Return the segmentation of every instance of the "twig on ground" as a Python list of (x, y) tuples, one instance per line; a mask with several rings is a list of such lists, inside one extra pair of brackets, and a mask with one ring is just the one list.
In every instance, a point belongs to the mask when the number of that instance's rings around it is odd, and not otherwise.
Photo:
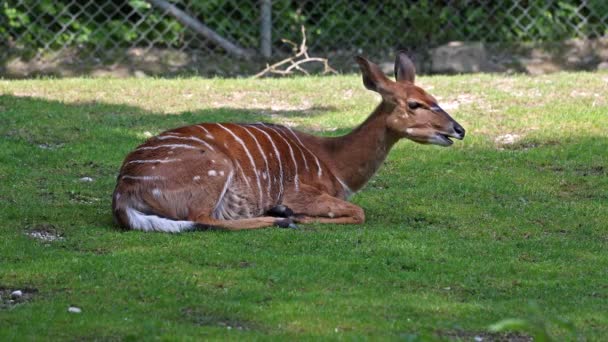
[[(310, 73), (300, 65), (310, 62), (318, 62), (323, 63), (324, 68), (323, 73), (324, 74), (332, 73), (337, 75), (337, 71), (330, 66), (328, 59), (317, 57), (310, 57), (307, 50), (306, 41), (306, 33), (305, 28), (304, 26), (301, 27), (302, 41), (299, 46), (295, 43), (286, 39), (282, 39), (282, 42), (292, 45), (295, 55), (282, 60), (274, 64), (270, 65), (267, 64), (267, 67), (252, 77), (255, 78), (259, 78), (269, 74), (287, 75), (292, 74), (294, 70), (300, 71), (304, 74), (309, 75)], [(283, 69), (279, 68), (289, 63), (287, 67)]]

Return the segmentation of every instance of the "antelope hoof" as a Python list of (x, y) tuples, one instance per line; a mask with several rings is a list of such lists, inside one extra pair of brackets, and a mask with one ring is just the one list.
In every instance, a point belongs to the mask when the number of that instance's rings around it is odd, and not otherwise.
[(275, 225), (279, 227), (280, 228), (299, 229), (299, 228), (291, 219), (287, 218), (285, 219), (283, 219), (275, 221)]
[(293, 216), (294, 214), (293, 209), (292, 211), (289, 207), (282, 205), (278, 205), (268, 210), (267, 215), (275, 217), (283, 217), (287, 218)]

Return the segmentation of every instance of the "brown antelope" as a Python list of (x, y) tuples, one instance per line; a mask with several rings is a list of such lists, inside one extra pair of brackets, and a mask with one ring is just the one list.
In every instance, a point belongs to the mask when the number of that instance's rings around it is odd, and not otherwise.
[(453, 143), (449, 138), (464, 139), (465, 129), (439, 107), (435, 98), (414, 84), (415, 66), (404, 53), (398, 53), (395, 63), (395, 81), (389, 80), (376, 65), (361, 57), (355, 58), (362, 72), (364, 87), (382, 95), (382, 101), (369, 117), (349, 134), (339, 137), (318, 137), (297, 131), (285, 126), (270, 124), (205, 123), (173, 129), (151, 138), (128, 155), (122, 165), (113, 197), (113, 211), (116, 221), (125, 228), (148, 231), (177, 232), (199, 228), (217, 227), (231, 230), (252, 229), (277, 225), (281, 227), (294, 227), (293, 223), (364, 223), (364, 209), (346, 201), (350, 195), (361, 189), (379, 168), (393, 145), (403, 137), (419, 143), (448, 146)]

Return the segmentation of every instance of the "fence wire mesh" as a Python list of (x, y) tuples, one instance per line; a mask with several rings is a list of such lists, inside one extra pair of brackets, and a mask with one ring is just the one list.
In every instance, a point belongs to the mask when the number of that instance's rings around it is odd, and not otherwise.
[[(452, 41), (475, 41), (489, 43), (549, 42), (575, 38), (594, 39), (608, 35), (608, 0), (558, 1), (516, 0), (510, 1), (458, 0), (426, 1), (382, 0), (170, 0), (3, 0), (0, 10), (0, 56), (5, 62), (18, 57), (25, 61), (42, 61), (53, 64), (76, 65), (83, 70), (99, 65), (113, 65), (117, 63), (144, 64), (162, 73), (197, 73), (217, 75), (249, 74), (267, 62), (279, 59), (291, 53), (291, 46), (281, 40), (300, 41), (300, 26), (306, 27), (308, 34), (309, 53), (330, 58), (339, 70), (348, 68), (349, 60), (356, 52), (374, 57), (390, 55), (397, 49), (425, 50)], [(245, 60), (213, 37), (223, 39), (253, 57)], [(196, 24), (202, 25), (207, 31), (196, 29)]]

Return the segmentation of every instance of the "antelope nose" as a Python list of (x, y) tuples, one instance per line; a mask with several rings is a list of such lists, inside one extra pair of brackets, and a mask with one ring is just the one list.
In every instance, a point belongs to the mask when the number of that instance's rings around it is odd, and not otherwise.
[(454, 131), (458, 134), (460, 139), (463, 139), (465, 135), (465, 129), (461, 126), (459, 124), (455, 124), (454, 127)]

